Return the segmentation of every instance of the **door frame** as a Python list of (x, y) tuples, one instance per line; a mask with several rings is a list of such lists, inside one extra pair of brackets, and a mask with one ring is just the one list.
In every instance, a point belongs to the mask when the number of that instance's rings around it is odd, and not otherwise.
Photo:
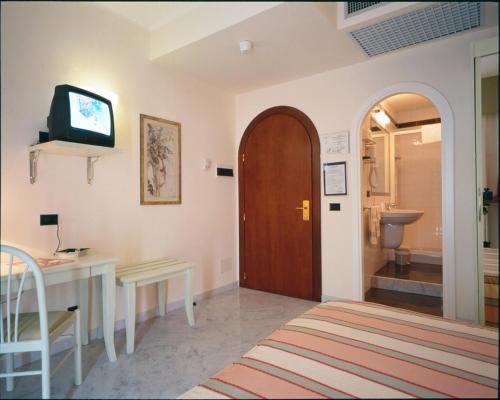
[[(402, 93), (414, 93), (428, 98), (439, 111), (441, 119), (442, 144), (441, 151), (442, 214), (443, 236), (443, 317), (452, 319), (456, 319), (455, 250), (454, 203), (454, 121), (452, 109), (444, 96), (431, 86), (417, 82), (404, 82), (391, 85), (371, 96), (359, 113), (354, 123), (352, 139), (353, 145), (353, 162), (361, 166), (360, 134), (363, 121), (370, 109), (385, 98)], [(360, 300), (364, 300), (363, 285), (363, 255), (361, 187), (361, 168), (356, 168), (355, 173), (353, 196), (354, 195), (355, 210), (353, 214), (354, 224), (357, 229), (358, 233), (354, 247), (354, 259), (359, 268), (354, 268), (355, 296)]]
[(476, 216), (477, 226), (477, 240), (476, 244), (477, 258), (478, 312), (478, 323), (484, 326), (485, 322), (484, 282), (483, 259), (484, 223), (484, 218), (482, 218), (483, 200), (482, 186), (483, 168), (482, 164), (484, 156), (483, 152), (482, 133), (482, 104), (481, 73), (480, 68), (481, 58), (490, 55), (499, 53), (498, 36), (490, 38), (481, 40), (472, 44), (472, 48), (474, 69), (474, 99), (475, 139), (476, 171), (476, 202), (477, 212)]
[(238, 182), (239, 204), (239, 277), (240, 287), (245, 287), (244, 280), (245, 265), (244, 261), (245, 249), (244, 224), (244, 211), (245, 207), (244, 198), (244, 156), (246, 143), (255, 126), (264, 119), (272, 115), (288, 115), (294, 118), (302, 124), (308, 134), (311, 144), (311, 168), (312, 174), (311, 178), (312, 188), (311, 211), (312, 235), (312, 280), (313, 284), (312, 293), (312, 300), (321, 301), (322, 288), (321, 269), (321, 176), (320, 143), (318, 133), (311, 119), (304, 113), (298, 109), (288, 106), (276, 106), (263, 111), (254, 118), (247, 127), (241, 139), (238, 152)]

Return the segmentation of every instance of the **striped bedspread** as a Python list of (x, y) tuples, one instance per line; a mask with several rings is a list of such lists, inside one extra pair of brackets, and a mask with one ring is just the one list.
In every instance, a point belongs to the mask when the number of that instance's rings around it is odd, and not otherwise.
[(482, 397), (496, 398), (498, 393), (498, 331), (473, 325), (415, 313), (372, 303), (358, 302), (331, 301), (319, 305), (281, 327), (230, 366), (216, 374), (205, 383), (195, 387), (182, 395), (183, 399), (206, 398), (401, 398), (422, 397), (426, 398), (463, 397), (475, 398)]

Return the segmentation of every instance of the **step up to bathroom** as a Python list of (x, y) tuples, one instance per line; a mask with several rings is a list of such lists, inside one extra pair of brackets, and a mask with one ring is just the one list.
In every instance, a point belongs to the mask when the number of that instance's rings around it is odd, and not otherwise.
[(374, 288), (390, 290), (401, 292), (418, 294), (437, 297), (442, 297), (442, 266), (433, 264), (413, 263), (405, 266), (404, 270), (396, 266), (395, 262), (389, 261), (387, 264), (371, 276), (371, 287)]

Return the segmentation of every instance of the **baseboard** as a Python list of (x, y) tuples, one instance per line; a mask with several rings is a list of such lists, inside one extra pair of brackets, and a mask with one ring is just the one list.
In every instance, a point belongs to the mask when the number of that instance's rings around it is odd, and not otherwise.
[[(410, 258), (412, 262), (439, 265), (443, 265), (442, 258), (442, 253), (438, 251), (430, 251), (415, 249), (410, 249)], [(395, 257), (394, 252), (389, 252), (388, 257), (388, 261), (394, 261)]]
[[(238, 280), (229, 284), (213, 289), (207, 291), (194, 296), (194, 301), (197, 302), (210, 298), (227, 291), (237, 288), (239, 285)], [(14, 358), (14, 367), (16, 368), (29, 363), (37, 361), (40, 359), (40, 352), (29, 352), (16, 354)], [(72, 345), (72, 337), (66, 337), (52, 344), (51, 349), (51, 356), (69, 349)], [(157, 316), (158, 312), (157, 307), (144, 311), (140, 313), (136, 314), (136, 322), (140, 323)], [(167, 313), (184, 307), (184, 299), (183, 299), (166, 304)], [(125, 329), (125, 318), (115, 321), (115, 332)], [(89, 340), (95, 340), (98, 336), (98, 328), (95, 328), (89, 331)], [(6, 370), (5, 357), (0, 359), (0, 370)]]
[(335, 296), (324, 295), (323, 294), (321, 298), (322, 302), (331, 301), (344, 300), (346, 300)]

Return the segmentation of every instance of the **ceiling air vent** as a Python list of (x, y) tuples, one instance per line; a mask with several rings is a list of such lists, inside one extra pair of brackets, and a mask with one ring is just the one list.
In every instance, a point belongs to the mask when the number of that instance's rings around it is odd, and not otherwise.
[(480, 26), (481, 18), (481, 2), (442, 2), (430, 7), (423, 8), (404, 14), (389, 19), (351, 32), (352, 36), (366, 53), (370, 57), (438, 38), (469, 30)]
[(346, 1), (348, 2), (344, 2), (345, 6), (345, 16), (348, 17), (352, 16), (352, 15), (365, 10), (373, 7), (382, 3), (384, 2), (366, 2)]

